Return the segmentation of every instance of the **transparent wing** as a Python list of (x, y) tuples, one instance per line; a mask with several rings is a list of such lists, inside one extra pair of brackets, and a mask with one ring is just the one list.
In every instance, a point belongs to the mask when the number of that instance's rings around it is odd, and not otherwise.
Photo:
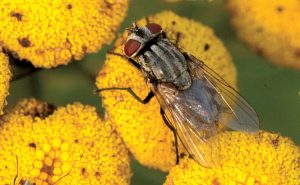
[(163, 83), (152, 87), (152, 89), (161, 105), (165, 113), (167, 119), (176, 130), (178, 136), (184, 146), (189, 153), (196, 161), (204, 166), (212, 166), (220, 160), (220, 147), (216, 137), (213, 137), (217, 132), (222, 130), (227, 127), (237, 130), (253, 132), (257, 131), (259, 127), (259, 121), (257, 115), (253, 109), (239, 93), (233, 88), (220, 76), (202, 62), (192, 56), (188, 56), (187, 58), (191, 75), (193, 80), (191, 86), (186, 90), (179, 91), (172, 85)]
[(217, 142), (211, 136), (215, 135), (217, 130), (215, 121), (218, 116), (218, 106), (213, 104), (213, 96), (211, 96), (209, 90), (204, 86), (208, 85), (203, 80), (205, 79), (200, 79), (194, 81), (188, 90), (180, 91), (173, 86), (168, 84), (158, 84), (152, 88), (165, 113), (165, 115), (168, 121), (175, 129), (180, 140), (188, 152), (193, 158), (196, 161), (204, 166), (209, 167), (213, 166), (219, 158), (219, 154), (220, 148)]
[(222, 103), (221, 102), (222, 108), (222, 115), (220, 118), (220, 122), (226, 126), (232, 129), (237, 130), (251, 132), (256, 132), (259, 128), (259, 120), (257, 115), (253, 108), (249, 105), (245, 99), (233, 88), (220, 76), (210, 68), (203, 63), (192, 56), (187, 56), (192, 69), (192, 73), (194, 76), (194, 78), (205, 78), (218, 93), (220, 95)]

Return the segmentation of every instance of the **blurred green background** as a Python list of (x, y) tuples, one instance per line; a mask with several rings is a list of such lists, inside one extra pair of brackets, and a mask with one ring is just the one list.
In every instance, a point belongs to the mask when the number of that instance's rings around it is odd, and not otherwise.
[[(257, 112), (260, 118), (261, 124), (261, 129), (273, 132), (278, 132), (285, 136), (291, 137), (299, 146), (300, 142), (300, 71), (295, 71), (284, 69), (271, 65), (263, 58), (257, 55), (246, 47), (237, 37), (229, 22), (228, 15), (225, 8), (224, 1), (219, 0), (207, 1), (203, 0), (185, 1), (181, 1), (174, 3), (168, 3), (164, 1), (154, 0), (132, 0), (130, 4), (128, 14), (119, 31), (120, 33), (131, 24), (134, 19), (139, 19), (147, 15), (153, 14), (165, 10), (172, 10), (178, 14), (201, 22), (211, 27), (215, 30), (215, 34), (222, 40), (232, 56), (238, 71), (238, 81), (241, 94), (247, 99)], [(69, 65), (50, 70), (42, 70), (32, 75), (13, 82), (10, 88), (10, 95), (8, 98), (8, 107), (13, 106), (20, 98), (33, 97), (58, 105), (63, 105), (77, 101), (96, 106), (99, 112), (103, 115), (103, 110), (100, 98), (92, 92), (96, 89), (93, 81), (89, 75), (96, 76), (104, 62), (105, 54), (112, 46), (112, 44), (102, 49), (99, 53), (87, 55), (82, 62), (74, 62)], [(161, 172), (143, 167), (134, 161), (132, 165), (133, 170), (132, 185), (144, 184), (149, 185), (159, 185), (163, 184), (166, 174)]]

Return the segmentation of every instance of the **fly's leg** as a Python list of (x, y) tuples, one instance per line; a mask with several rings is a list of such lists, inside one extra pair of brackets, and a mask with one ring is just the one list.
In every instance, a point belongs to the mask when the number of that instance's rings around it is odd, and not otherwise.
[(173, 132), (175, 141), (176, 157), (176, 165), (179, 164), (179, 156), (178, 143), (177, 134), (176, 130), (169, 121), (165, 114), (165, 113), (161, 107), (160, 112), (162, 116), (163, 120), (169, 129)]
[(18, 176), (18, 156), (16, 156), (17, 168), (16, 172), (17, 171), (16, 175), (14, 179), (14, 185), (16, 185), (16, 181)]
[(179, 42), (181, 37), (181, 33), (179, 32), (177, 32), (176, 35), (175, 45), (178, 47), (179, 47)]
[(138, 69), (140, 70), (141, 68), (140, 64), (131, 58), (129, 58), (124, 55), (118, 53), (112, 52), (108, 52), (108, 54), (115, 55), (123, 58), (123, 59), (127, 60)]
[(110, 88), (106, 88), (98, 89), (97, 92), (105, 91), (110, 90), (124, 90), (128, 92), (138, 101), (143, 104), (145, 104), (149, 103), (149, 102), (154, 96), (154, 94), (151, 90), (148, 94), (144, 99), (140, 98), (131, 88), (124, 88), (112, 87)]

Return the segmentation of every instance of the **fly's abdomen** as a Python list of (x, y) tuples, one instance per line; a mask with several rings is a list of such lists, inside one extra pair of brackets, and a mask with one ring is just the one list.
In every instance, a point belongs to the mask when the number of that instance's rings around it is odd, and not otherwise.
[(179, 50), (175, 47), (166, 39), (162, 39), (157, 42), (149, 47), (150, 49), (144, 52), (139, 58), (143, 71), (148, 78), (153, 79), (159, 82), (164, 82), (171, 83), (181, 90), (187, 89), (191, 84), (191, 78), (189, 74), (187, 65), (186, 61), (184, 57)]

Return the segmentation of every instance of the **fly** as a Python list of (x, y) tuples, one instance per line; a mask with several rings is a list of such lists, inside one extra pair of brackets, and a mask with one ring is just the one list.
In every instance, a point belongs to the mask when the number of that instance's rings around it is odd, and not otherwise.
[(116, 53), (112, 53), (126, 58), (132, 64), (141, 71), (151, 88), (150, 92), (144, 99), (140, 98), (133, 92), (131, 88), (119, 88), (115, 87), (99, 89), (99, 91), (110, 90), (126, 90), (139, 101), (144, 104), (148, 103), (155, 95), (161, 106), (161, 114), (163, 119), (166, 124), (174, 133), (176, 149), (176, 163), (179, 163), (179, 159), (177, 143), (177, 136), (187, 151), (194, 160), (204, 166), (212, 166), (215, 154), (220, 150), (216, 144), (212, 144), (211, 139), (223, 126), (219, 124), (223, 124), (230, 129), (251, 132), (256, 132), (259, 127), (259, 121), (256, 113), (243, 97), (221, 77), (197, 58), (181, 50), (167, 38), (165, 33), (159, 24), (148, 22), (146, 26), (139, 26), (134, 22), (131, 28), (128, 29), (129, 33), (124, 48), (125, 56)]

